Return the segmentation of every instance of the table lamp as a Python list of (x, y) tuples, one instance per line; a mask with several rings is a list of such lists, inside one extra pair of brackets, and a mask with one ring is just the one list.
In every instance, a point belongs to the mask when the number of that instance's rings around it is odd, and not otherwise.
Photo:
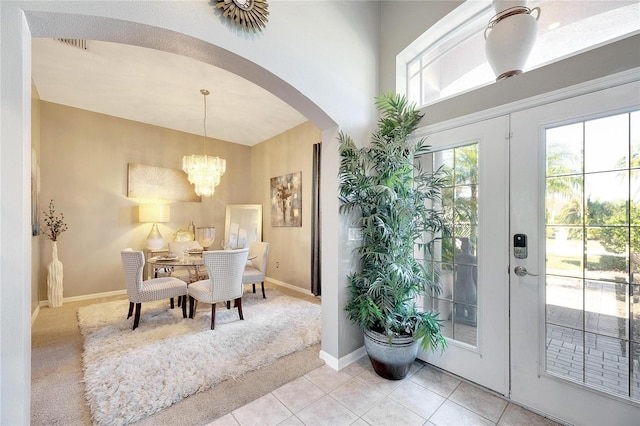
[(164, 240), (157, 227), (157, 223), (162, 222), (169, 222), (170, 218), (170, 206), (166, 204), (141, 204), (139, 207), (139, 222), (148, 223), (153, 223), (151, 230), (147, 238), (147, 250), (158, 250), (164, 248)]

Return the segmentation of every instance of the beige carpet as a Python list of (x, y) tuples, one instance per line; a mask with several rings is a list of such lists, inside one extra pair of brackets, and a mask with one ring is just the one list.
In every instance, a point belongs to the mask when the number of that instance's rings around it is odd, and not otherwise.
[[(83, 340), (78, 328), (76, 311), (81, 306), (122, 298), (124, 297), (68, 303), (59, 308), (43, 308), (33, 326), (32, 341), (32, 392), (31, 425), (91, 425), (90, 411), (84, 397), (84, 386), (82, 382), (82, 366), (81, 357)], [(152, 416), (137, 423), (145, 425), (170, 425), (181, 424), (204, 425), (229, 412), (268, 393), (286, 383), (322, 365), (323, 361), (318, 358), (319, 346), (317, 345), (282, 358), (270, 365), (246, 374), (238, 380), (228, 380), (207, 391), (191, 396)], [(319, 303), (318, 298), (302, 297)], [(257, 297), (248, 293), (245, 297)], [(295, 291), (289, 294), (296, 296)]]

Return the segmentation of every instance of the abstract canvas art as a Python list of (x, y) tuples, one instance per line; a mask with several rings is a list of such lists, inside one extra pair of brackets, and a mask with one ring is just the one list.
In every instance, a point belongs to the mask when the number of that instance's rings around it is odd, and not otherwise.
[(193, 185), (189, 183), (187, 176), (182, 170), (131, 163), (128, 163), (128, 191), (127, 195), (129, 198), (144, 199), (201, 202), (201, 197), (196, 194)]
[(302, 227), (302, 221), (301, 172), (296, 172), (277, 177), (271, 178), (271, 222), (272, 226), (287, 227)]

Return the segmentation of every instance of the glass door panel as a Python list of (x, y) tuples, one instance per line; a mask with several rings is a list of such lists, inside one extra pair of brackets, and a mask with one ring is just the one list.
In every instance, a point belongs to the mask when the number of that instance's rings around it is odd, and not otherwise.
[(446, 177), (447, 186), (443, 190), (443, 209), (446, 209), (445, 222), (449, 232), (441, 237), (441, 249), (438, 257), (432, 257), (430, 268), (436, 268), (441, 274), (435, 276), (444, 291), (434, 296), (431, 307), (439, 312), (443, 323), (445, 336), (457, 341), (476, 346), (477, 338), (477, 309), (478, 277), (477, 270), (478, 260), (476, 247), (478, 242), (478, 187), (477, 183), (478, 167), (478, 143), (474, 142), (463, 146), (435, 151), (424, 155), (422, 163), (428, 162), (431, 170), (440, 170)]
[(508, 395), (508, 289), (507, 258), (504, 248), (507, 241), (507, 192), (505, 185), (507, 178), (507, 148), (508, 118), (504, 116), (454, 129), (432, 133), (426, 137), (433, 150), (419, 160), (424, 168), (434, 170), (442, 168), (446, 176), (446, 186), (442, 192), (441, 205), (433, 207), (442, 209), (448, 229), (424, 256), (428, 266), (437, 271), (435, 275), (442, 287), (442, 292), (424, 301), (424, 308), (436, 310), (443, 323), (443, 334), (448, 338), (448, 348), (442, 353), (421, 353), (418, 357), (431, 363), (503, 394)]
[(636, 423), (640, 406), (640, 231), (640, 116), (638, 109), (640, 82), (636, 81), (512, 113), (511, 117), (510, 182), (510, 228), (512, 234), (521, 233), (528, 235), (528, 258), (521, 259), (510, 253), (510, 361), (511, 399), (570, 424), (598, 424), (623, 425)]
[[(630, 192), (632, 176), (637, 178), (637, 170), (632, 169), (629, 153), (633, 150), (630, 138), (633, 118), (638, 119), (638, 113), (624, 113), (546, 129), (546, 182), (545, 186), (546, 250), (546, 371), (566, 379), (619, 396), (635, 398), (630, 380), (638, 368), (629, 360), (638, 357), (633, 346), (633, 335), (630, 331), (629, 312), (632, 293), (629, 252), (640, 252), (634, 246), (637, 229), (632, 229), (630, 217)], [(570, 152), (572, 166), (564, 155)], [(574, 164), (584, 164), (584, 170), (579, 169)]]

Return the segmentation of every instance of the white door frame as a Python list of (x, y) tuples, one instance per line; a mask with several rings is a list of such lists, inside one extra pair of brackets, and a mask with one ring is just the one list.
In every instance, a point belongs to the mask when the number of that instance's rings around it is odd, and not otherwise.
[[(572, 424), (596, 424), (619, 425), (634, 424), (640, 415), (640, 405), (636, 403), (566, 381), (545, 372), (546, 349), (545, 314), (545, 221), (544, 214), (545, 162), (543, 145), (545, 128), (565, 122), (616, 114), (640, 105), (640, 82), (631, 82), (624, 85), (619, 85), (551, 103), (512, 114), (511, 174), (511, 232), (529, 234), (529, 257), (523, 260), (511, 257), (511, 397), (515, 401)], [(532, 275), (518, 276), (513, 272), (516, 266), (525, 267)]]
[[(447, 348), (442, 354), (438, 352), (420, 353), (419, 358), (503, 395), (509, 395), (509, 330), (508, 325), (509, 286), (507, 269), (509, 252), (506, 248), (507, 230), (504, 226), (508, 221), (508, 149), (509, 117), (505, 115), (427, 135), (426, 140), (434, 151), (450, 149), (473, 143), (478, 143), (478, 264), (476, 342), (475, 346), (449, 339)], [(446, 327), (451, 327), (455, 311), (446, 309), (441, 314)], [(449, 314), (453, 317), (450, 323), (447, 318)]]
[[(639, 80), (640, 69), (636, 68), (612, 75), (545, 94), (507, 104), (494, 108), (443, 122), (420, 129), (416, 132), (418, 136), (424, 136), (428, 134), (456, 128), (472, 123), (516, 112), (585, 94)], [(532, 406), (519, 398), (514, 400), (530, 409), (543, 413), (548, 412), (545, 406)], [(505, 223), (505, 231), (509, 237), (505, 244), (505, 250), (510, 251), (512, 231), (507, 223)], [(513, 369), (511, 365), (509, 376), (514, 375)], [(600, 396), (600, 401), (608, 398)], [(511, 397), (511, 392), (506, 396)], [(516, 267), (515, 262), (511, 266)], [(512, 338), (510, 344), (514, 344)], [(513, 280), (513, 273), (510, 279)]]

